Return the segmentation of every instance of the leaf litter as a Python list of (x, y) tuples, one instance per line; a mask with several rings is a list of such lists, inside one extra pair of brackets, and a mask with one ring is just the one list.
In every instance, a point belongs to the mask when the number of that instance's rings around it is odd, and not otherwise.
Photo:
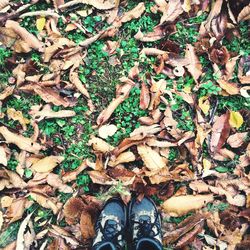
[(243, 0), (236, 4), (232, 0), (203, 1), (158, 0), (141, 2), (112, 0), (98, 1), (85, 0), (11, 1), (0, 1), (0, 67), (2, 72), (0, 76), (0, 224), (1, 234), (0, 247), (4, 249), (90, 249), (91, 241), (94, 236), (94, 223), (105, 200), (117, 194), (127, 203), (135, 193), (139, 200), (148, 195), (152, 196), (163, 216), (164, 245), (176, 249), (184, 248), (207, 249), (245, 249), (250, 244), (248, 233), (250, 200), (249, 91), (250, 85), (249, 46), (247, 26), (250, 18), (249, 3)]

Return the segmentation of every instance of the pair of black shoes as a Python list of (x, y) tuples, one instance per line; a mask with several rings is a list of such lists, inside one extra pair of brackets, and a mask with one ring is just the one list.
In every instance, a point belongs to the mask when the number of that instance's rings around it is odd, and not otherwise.
[(161, 218), (153, 201), (149, 198), (144, 198), (140, 203), (134, 199), (129, 203), (128, 209), (120, 198), (111, 198), (105, 205), (96, 223), (96, 236), (93, 242), (92, 250), (121, 250), (125, 249), (126, 240), (126, 234), (130, 235), (129, 241), (131, 241), (132, 250), (163, 250), (162, 243)]

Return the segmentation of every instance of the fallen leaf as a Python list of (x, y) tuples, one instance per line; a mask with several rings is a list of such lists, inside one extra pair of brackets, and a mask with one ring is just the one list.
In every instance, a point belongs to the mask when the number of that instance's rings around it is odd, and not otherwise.
[(150, 95), (149, 90), (147, 86), (143, 81), (141, 85), (140, 101), (140, 108), (144, 110), (148, 108), (150, 101)]
[(131, 10), (127, 12), (125, 12), (125, 14), (121, 17), (120, 22), (125, 23), (131, 21), (132, 19), (136, 19), (140, 17), (144, 12), (145, 10), (145, 6), (144, 2), (140, 2), (136, 7)]
[(187, 44), (186, 46), (185, 57), (188, 61), (188, 65), (185, 66), (193, 77), (196, 82), (197, 82), (202, 73), (202, 66), (196, 54), (195, 53), (194, 47), (190, 44)]
[(99, 172), (101, 171), (92, 170), (94, 171), (88, 171), (88, 173), (93, 183), (99, 184), (102, 185), (116, 185), (117, 182), (110, 177), (104, 172)]
[(15, 121), (19, 121), (19, 122), (21, 125), (24, 131), (28, 130), (27, 129), (27, 124), (31, 123), (30, 122), (26, 117), (25, 119), (21, 111), (17, 111), (13, 108), (8, 108), (7, 111), (8, 118), (13, 120)]
[(154, 171), (158, 171), (162, 169), (163, 168), (167, 168), (166, 161), (163, 157), (161, 157), (159, 153), (158, 153), (150, 147), (145, 145), (138, 145), (137, 147), (138, 153), (141, 157), (145, 165), (149, 170)]
[(50, 105), (48, 104), (47, 103), (40, 111), (40, 106), (33, 106), (29, 112), (33, 119), (39, 122), (40, 121), (45, 119), (58, 118), (63, 118), (72, 117), (76, 115), (76, 114), (74, 111), (70, 110), (64, 110), (54, 111), (52, 110)]
[(204, 97), (200, 97), (198, 101), (198, 105), (205, 115), (207, 115), (210, 109), (210, 104), (209, 100), (207, 96), (202, 96)]
[(41, 17), (37, 19), (36, 22), (36, 26), (38, 31), (40, 32), (44, 29), (46, 22), (46, 18), (45, 17)]
[[(162, 24), (166, 22), (173, 22), (182, 14), (184, 10), (183, 11), (182, 5), (180, 0), (170, 0), (167, 5), (166, 7), (168, 8), (164, 9), (162, 8), (159, 10), (163, 11), (163, 16), (161, 17), (160, 24)], [(160, 0), (159, 2), (161, 2)]]
[(23, 215), (25, 210), (26, 202), (27, 202), (26, 198), (22, 197), (22, 198), (15, 199), (8, 208), (6, 214), (6, 218), (10, 219), (10, 223), (14, 222), (22, 218)]
[(20, 226), (18, 231), (16, 245), (16, 249), (20, 250), (24, 250), (27, 249), (26, 243), (27, 245), (27, 239), (25, 239), (25, 233), (26, 227), (27, 227), (33, 213), (30, 213), (22, 222)]
[(12, 143), (16, 145), (21, 149), (32, 153), (38, 153), (42, 148), (42, 146), (31, 139), (11, 132), (5, 127), (1, 126), (3, 127), (0, 127), (0, 132), (6, 141), (8, 143)]
[(19, 23), (15, 21), (11, 20), (7, 20), (5, 27), (11, 29), (18, 35), (32, 48), (41, 52), (43, 51), (43, 43), (38, 40), (34, 35), (28, 32), (25, 28), (21, 27)]
[(126, 163), (135, 161), (136, 159), (135, 155), (130, 151), (125, 152), (121, 153), (118, 157), (113, 160), (109, 161), (108, 165), (112, 167), (114, 167), (122, 163)]
[(230, 83), (224, 80), (220, 79), (221, 80), (217, 80), (218, 83), (220, 87), (224, 90), (230, 95), (236, 95), (240, 93), (240, 90), (238, 86), (234, 83)]
[(95, 235), (94, 224), (92, 220), (91, 216), (87, 211), (83, 211), (81, 214), (80, 221), (80, 227), (83, 239), (85, 240), (93, 238)]
[(114, 147), (103, 140), (99, 138), (95, 137), (93, 137), (89, 140), (88, 145), (93, 147), (94, 150), (99, 152), (106, 153), (110, 153), (113, 149), (114, 151)]
[(4, 222), (3, 215), (2, 211), (0, 211), (0, 231), (1, 231), (3, 223)]
[(70, 182), (74, 180), (76, 180), (76, 179), (78, 175), (79, 174), (88, 167), (86, 163), (86, 161), (83, 161), (79, 167), (78, 167), (74, 170), (67, 172), (63, 174), (62, 175), (62, 179), (64, 183)]
[(219, 49), (213, 48), (211, 51), (210, 56), (210, 60), (215, 63), (219, 65), (225, 65), (228, 61), (230, 59), (230, 55), (226, 47), (224, 46), (223, 46)]
[(80, 2), (78, 1), (73, 0), (64, 4), (60, 4), (59, 9), (63, 10), (66, 9), (71, 6), (74, 5), (81, 3), (83, 4), (90, 5), (96, 8), (96, 9), (103, 10), (108, 10), (113, 8), (117, 5), (115, 3), (108, 0), (102, 1), (104, 0), (81, 0)]
[(24, 188), (27, 186), (26, 182), (24, 182), (22, 178), (15, 172), (11, 171), (7, 169), (4, 169), (4, 171), (5, 171), (9, 178), (10, 183), (14, 186), (14, 187), (23, 189)]
[(243, 8), (239, 14), (237, 20), (238, 22), (245, 21), (250, 19), (250, 4), (249, 4)]
[(238, 129), (239, 128), (241, 127), (244, 121), (242, 115), (241, 116), (240, 112), (230, 111), (230, 115), (229, 122), (230, 126)]
[(105, 139), (109, 137), (109, 136), (113, 136), (116, 133), (117, 129), (116, 125), (112, 124), (108, 125), (103, 125), (98, 129), (98, 133), (101, 138)]
[(248, 132), (244, 132), (242, 133), (236, 133), (228, 137), (227, 142), (232, 148), (236, 148), (240, 147), (243, 143), (245, 143), (247, 138)]
[(6, 152), (5, 153), (5, 148), (2, 146), (0, 146), (0, 164), (5, 165), (3, 166), (7, 166), (7, 161), (8, 163)]
[(46, 173), (50, 172), (59, 164), (64, 160), (64, 157), (62, 156), (48, 156), (44, 158), (35, 163), (31, 166), (32, 170), (33, 170), (39, 173)]
[(212, 127), (212, 133), (210, 143), (210, 148), (211, 152), (215, 153), (221, 149), (230, 133), (229, 117), (229, 113), (227, 111), (227, 113), (222, 115), (218, 117)]
[(3, 90), (4, 91), (0, 93), (0, 101), (1, 101), (5, 100), (8, 96), (12, 95), (14, 90), (14, 86), (8, 86)]
[(63, 208), (63, 213), (66, 218), (67, 222), (68, 220), (72, 221), (78, 218), (79, 218), (84, 208), (84, 203), (82, 199), (78, 197), (70, 197), (72, 198), (68, 199)]
[(54, 199), (54, 198), (47, 197), (46, 195), (40, 194), (34, 192), (30, 192), (32, 193), (29, 193), (30, 197), (35, 201), (41, 206), (45, 208), (50, 209), (52, 210), (54, 214), (57, 214), (59, 211), (59, 209)]
[(213, 201), (215, 199), (214, 198), (212, 194), (207, 194), (209, 195), (195, 195), (197, 196), (191, 195), (172, 197), (164, 202), (162, 205), (164, 211), (174, 217), (181, 216), (186, 214), (191, 211), (194, 211), (200, 209), (208, 203)]
[(52, 173), (50, 173), (47, 177), (47, 182), (48, 184), (56, 189), (57, 189), (61, 192), (66, 193), (73, 193), (73, 189), (68, 185), (64, 184), (63, 183), (62, 179), (59, 176), (59, 175)]

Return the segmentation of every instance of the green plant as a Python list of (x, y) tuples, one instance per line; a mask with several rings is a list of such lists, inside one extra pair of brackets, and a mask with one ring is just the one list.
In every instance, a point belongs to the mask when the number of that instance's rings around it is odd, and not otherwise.
[(223, 211), (229, 207), (229, 204), (228, 203), (224, 203), (222, 202), (218, 204), (210, 203), (208, 203), (207, 206), (208, 211), (213, 212), (219, 211)]
[(177, 148), (173, 147), (170, 147), (169, 156), (168, 154), (168, 159), (171, 163), (172, 162), (176, 159), (177, 159), (178, 155), (179, 157), (179, 152)]
[(91, 180), (88, 174), (86, 173), (84, 174), (78, 175), (77, 178), (76, 182), (79, 187), (83, 188), (84, 192), (89, 192), (89, 185), (91, 182)]
[(218, 95), (218, 94), (222, 89), (214, 84), (212, 81), (208, 81), (207, 83), (203, 83), (200, 88), (201, 92), (201, 96), (207, 96), (214, 95)]
[(17, 222), (11, 223), (5, 230), (1, 232), (0, 237), (0, 247), (3, 248), (12, 242), (16, 240), (19, 227), (20, 227), (20, 223), (18, 220)]
[(9, 50), (9, 49), (2, 47), (0, 47), (0, 67), (3, 67), (5, 63), (6, 58), (10, 57), (12, 55), (12, 51)]

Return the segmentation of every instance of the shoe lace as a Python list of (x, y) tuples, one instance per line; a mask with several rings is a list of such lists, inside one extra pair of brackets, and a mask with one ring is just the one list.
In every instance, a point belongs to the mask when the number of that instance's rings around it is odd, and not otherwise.
[(102, 234), (102, 240), (104, 241), (111, 242), (116, 246), (120, 246), (119, 241), (123, 241), (122, 240), (122, 236), (120, 240), (119, 240), (119, 236), (122, 235), (123, 235), (123, 230), (118, 230), (117, 225), (118, 224), (113, 222), (115, 221), (113, 221), (108, 220), (103, 227), (100, 223), (99, 227)]
[[(135, 230), (139, 230), (138, 231), (136, 236), (137, 238), (148, 237), (152, 238), (160, 234), (160, 228), (157, 222), (157, 217), (154, 222), (151, 222), (149, 217), (149, 219), (145, 220), (139, 219), (139, 221), (132, 220), (135, 225)], [(156, 231), (153, 230), (154, 227), (156, 227)]]

